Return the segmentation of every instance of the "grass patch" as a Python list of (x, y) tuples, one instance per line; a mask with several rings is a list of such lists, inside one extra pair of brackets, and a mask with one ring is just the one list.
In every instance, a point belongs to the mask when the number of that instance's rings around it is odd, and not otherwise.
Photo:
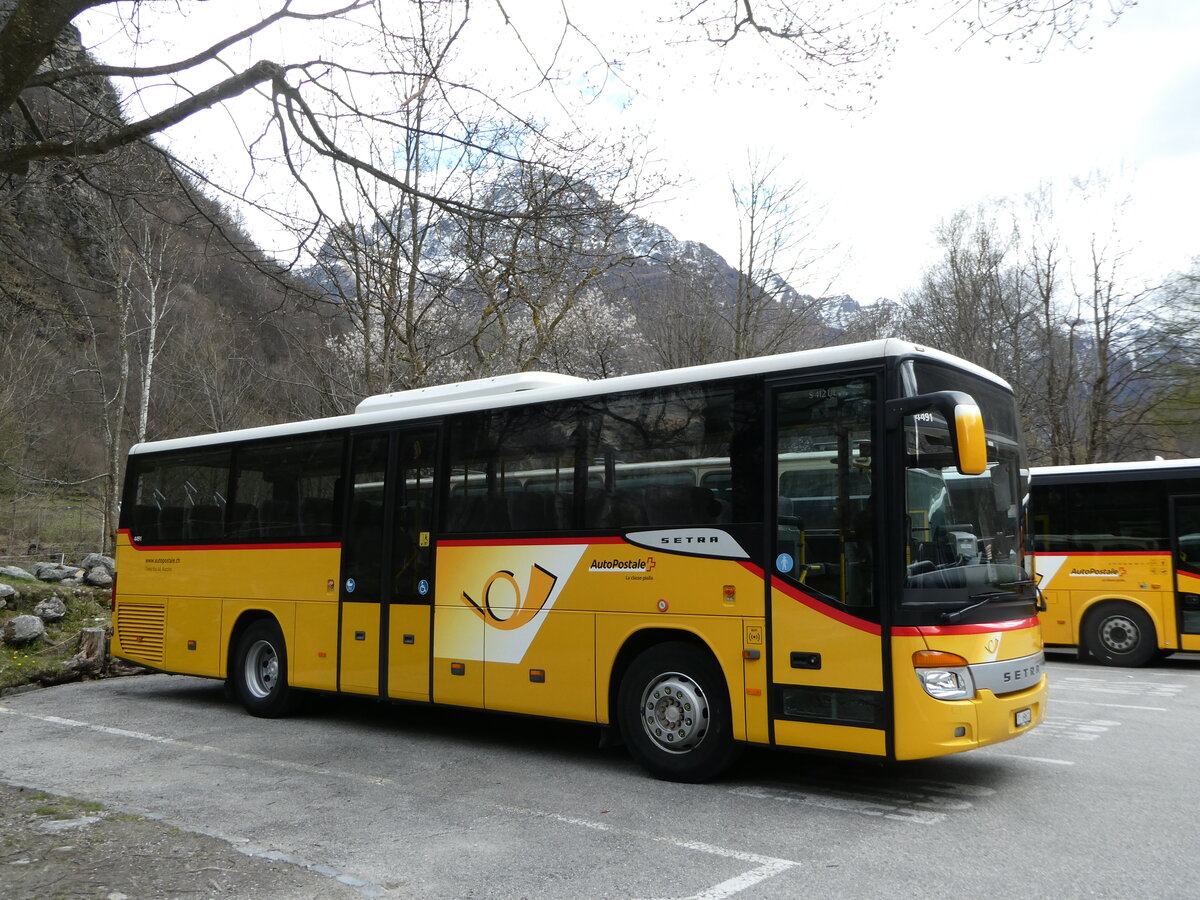
[(103, 552), (103, 508), (99, 488), (91, 492), (78, 489), (30, 487), (20, 492), (0, 492), (0, 557), (24, 557), (30, 545), (36, 546), (36, 555), (47, 560), (57, 553), (67, 554), (68, 559), (91, 552)]
[(83, 815), (100, 813), (106, 808), (100, 802), (79, 800), (72, 797), (53, 797), (46, 794), (33, 799), (39, 804), (32, 809), (33, 814), (41, 817), (62, 820), (72, 819)]
[(0, 582), (13, 585), (18, 590), (18, 596), (8, 598), (6, 608), (0, 611), (0, 627), (9, 619), (21, 614), (31, 614), (38, 601), (56, 595), (67, 607), (66, 615), (60, 622), (46, 622), (46, 632), (41, 640), (22, 646), (10, 646), (0, 642), (0, 690), (31, 684), (55, 684), (74, 677), (64, 665), (77, 652), (80, 632), (85, 628), (108, 627), (111, 620), (109, 589), (24, 582), (0, 577)]

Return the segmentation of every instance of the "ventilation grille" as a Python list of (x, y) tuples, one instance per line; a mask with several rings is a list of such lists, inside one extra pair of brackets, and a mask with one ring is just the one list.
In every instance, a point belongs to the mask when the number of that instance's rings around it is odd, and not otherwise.
[(163, 605), (120, 603), (117, 610), (116, 630), (125, 657), (155, 665), (163, 665), (164, 655), (166, 610)]

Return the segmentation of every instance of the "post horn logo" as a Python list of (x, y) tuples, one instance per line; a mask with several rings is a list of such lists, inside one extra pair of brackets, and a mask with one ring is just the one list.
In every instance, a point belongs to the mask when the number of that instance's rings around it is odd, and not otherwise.
[[(464, 591), (461, 596), (464, 603), (488, 625), (503, 630), (515, 630), (529, 623), (546, 605), (558, 577), (535, 564), (531, 568), (528, 588), (523, 595), (514, 573), (504, 570), (496, 572), (488, 578), (482, 593), (482, 602), (478, 602)], [(497, 581), (509, 585), (509, 590), (501, 590), (494, 600), (492, 594)]]

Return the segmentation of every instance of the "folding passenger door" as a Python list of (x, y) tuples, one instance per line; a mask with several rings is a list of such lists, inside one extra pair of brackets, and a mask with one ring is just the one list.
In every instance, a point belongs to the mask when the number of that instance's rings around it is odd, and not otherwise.
[(1180, 650), (1200, 650), (1200, 496), (1174, 497), (1170, 499), (1172, 545), (1177, 619), (1180, 633)]
[(771, 578), (772, 716), (775, 740), (778, 744), (882, 755), (886, 749), (886, 711), (875, 511), (882, 493), (873, 480), (878, 378), (866, 376), (793, 382), (771, 390), (775, 449), (774, 510), (774, 547), (768, 562)]
[(437, 430), (428, 427), (359, 434), (352, 436), (349, 495), (346, 499), (340, 614), (339, 690), (349, 692), (428, 701), (434, 561), (433, 510)]
[(380, 694), (380, 658), (383, 648), (383, 606), (388, 600), (388, 581), (384, 576), (388, 545), (388, 524), (385, 512), (390, 503), (389, 492), (395, 479), (389, 471), (395, 434), (390, 432), (356, 433), (351, 437), (349, 485), (344, 510), (345, 521), (340, 592), (339, 691), (375, 695)]
[(384, 609), (384, 630), (387, 636), (382, 667), (386, 675), (385, 694), (390, 697), (413, 700), (430, 700), (430, 686), (432, 609), (435, 563), (434, 504), (437, 431), (432, 429), (399, 431), (396, 444), (396, 471), (391, 538), (389, 599)]

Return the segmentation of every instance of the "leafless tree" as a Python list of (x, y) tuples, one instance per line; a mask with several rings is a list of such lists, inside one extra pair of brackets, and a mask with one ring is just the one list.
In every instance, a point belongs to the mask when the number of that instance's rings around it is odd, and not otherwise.
[(1082, 462), (1102, 462), (1139, 457), (1156, 450), (1157, 439), (1150, 425), (1162, 396), (1158, 382), (1164, 363), (1173, 355), (1158, 327), (1160, 293), (1154, 285), (1142, 285), (1126, 274), (1129, 253), (1117, 218), (1107, 229), (1094, 231), (1087, 241), (1086, 255), (1075, 280), (1077, 306), (1089, 339), (1080, 355), (1087, 411)]
[(1017, 387), (1023, 385), (1023, 336), (1033, 312), (1029, 290), (1017, 258), (1017, 233), (1014, 225), (1000, 221), (995, 207), (986, 205), (972, 212), (960, 211), (937, 227), (936, 238), (945, 253), (942, 259), (927, 270), (920, 288), (905, 295), (906, 317), (904, 328), (907, 335), (961, 356), (1002, 375)]
[[(822, 212), (804, 182), (780, 180), (780, 164), (753, 159), (749, 160), (745, 182), (731, 184), (738, 229), (737, 285), (733, 303), (722, 313), (731, 341), (731, 358), (744, 358), (802, 348), (820, 340), (822, 297), (828, 292), (828, 272), (819, 272), (821, 264), (830, 258), (836, 248), (818, 246)], [(813, 277), (821, 279), (814, 293), (801, 293), (798, 288), (814, 289), (810, 282)]]
[(627, 305), (620, 305), (609, 299), (598, 289), (588, 289), (578, 297), (561, 323), (556, 336), (548, 345), (541, 361), (542, 365), (551, 371), (593, 379), (615, 377), (637, 370), (644, 348), (645, 341)]
[[(249, 100), (260, 105), (260, 131), (242, 114), (246, 150), (258, 166), (277, 155), (317, 201), (321, 192), (306, 165), (319, 160), (458, 213), (488, 217), (521, 215), (494, 196), (482, 207), (459, 195), (439, 195), (404, 177), (360, 140), (364, 122), (378, 135), (413, 127), (394, 118), (412, 99), (412, 95), (394, 96), (384, 89), (406, 73), (375, 51), (419, 32), (430, 15), (449, 23), (455, 39), (469, 29), (501, 22), (514, 58), (532, 63), (536, 87), (555, 89), (569, 64), (596, 65), (616, 74), (622, 53), (641, 49), (645, 38), (667, 44), (676, 38), (702, 40), (725, 46), (759, 37), (803, 79), (873, 60), (891, 45), (886, 14), (914, 7), (964, 33), (1006, 38), (1041, 47), (1056, 37), (1076, 42), (1094, 17), (1096, 0), (898, 0), (894, 4), (866, 5), (816, 0), (688, 0), (660, 17), (628, 25), (640, 38), (629, 46), (601, 47), (575, 23), (576, 3), (564, 2), (550, 13), (552, 28), (545, 29), (547, 10), (536, 10), (542, 29), (558, 34), (544, 46), (529, 36), (533, 22), (512, 17), (504, 5), (456, 0), (334, 0), (302, 7), (294, 0), (282, 0), (261, 18), (242, 20), (232, 14), (237, 4), (101, 0), (5, 0), (0, 6), (0, 112), (15, 110), (23, 127), (0, 149), (0, 172), (21, 173), (42, 160), (78, 163), (154, 137), (205, 111)], [(130, 52), (141, 48), (139, 17), (154, 14), (162, 6), (184, 33), (222, 35), (207, 46), (186, 47), (153, 64), (130, 63), (138, 54), (107, 49), (116, 63), (103, 63), (72, 44), (68, 27), (84, 13), (109, 12), (127, 25), (116, 34)], [(137, 114), (129, 103), (119, 115), (94, 102), (79, 86), (99, 78), (117, 79), (130, 97), (168, 89), (175, 100)], [(506, 101), (507, 92), (489, 96), (488, 85), (461, 72), (435, 72), (420, 92), (464, 86), (481, 102), (549, 138), (532, 115), (519, 113)], [(297, 58), (263, 59), (252, 56), (265, 37), (277, 37)], [(582, 45), (591, 59), (567, 59), (566, 44)], [(471, 135), (455, 131), (440, 137), (472, 148)], [(1119, 16), (1132, 0), (1106, 0), (1112, 18)], [(476, 149), (522, 159), (519, 147)], [(342, 47), (316, 47), (313, 37), (330, 34)], [(64, 108), (49, 120), (43, 108), (51, 97)]]
[(630, 230), (635, 221), (633, 211), (644, 197), (638, 190), (636, 165), (630, 161), (603, 172), (586, 167), (553, 170), (541, 166), (523, 165), (506, 168), (487, 189), (517, 199), (529, 214), (518, 219), (489, 223), (463, 219), (455, 250), (464, 262), (467, 294), (473, 299), (477, 318), (470, 332), (467, 365), (474, 376), (543, 367), (554, 341), (570, 321), (577, 304), (599, 286), (610, 272), (637, 259), (638, 251), (630, 242)]
[(781, 46), (793, 58), (791, 64), (804, 75), (822, 67), (853, 66), (871, 62), (895, 46), (887, 27), (901, 12), (917, 19), (928, 30), (943, 28), (959, 40), (978, 38), (1028, 44), (1033, 52), (1043, 52), (1057, 41), (1074, 46), (1085, 40), (1098, 6), (1111, 24), (1137, 0), (979, 0), (897, 0), (891, 4), (861, 3), (830, 0), (679, 0), (672, 20), (695, 29), (704, 40), (726, 47), (738, 39), (755, 37)]
[(1163, 400), (1156, 412), (1156, 424), (1160, 430), (1171, 437), (1171, 446), (1165, 446), (1164, 450), (1190, 457), (1200, 456), (1200, 257), (1196, 257), (1188, 270), (1169, 278), (1159, 292), (1164, 313), (1160, 320), (1160, 329), (1166, 337), (1165, 343), (1176, 350), (1165, 363)]
[(652, 290), (635, 284), (625, 291), (636, 311), (639, 328), (644, 336), (652, 368), (675, 368), (729, 359), (729, 340), (722, 318), (718, 314), (720, 307), (729, 302), (737, 275), (715, 255), (690, 252), (700, 249), (697, 245), (684, 246), (684, 255), (667, 263), (669, 278), (656, 280)]

